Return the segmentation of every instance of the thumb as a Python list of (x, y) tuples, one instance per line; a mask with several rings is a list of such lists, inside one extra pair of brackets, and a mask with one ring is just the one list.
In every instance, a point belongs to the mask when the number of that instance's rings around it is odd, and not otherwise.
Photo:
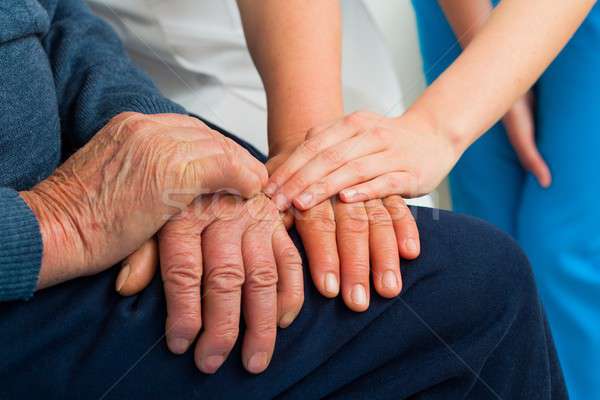
[(117, 277), (115, 286), (118, 293), (124, 296), (130, 296), (138, 293), (148, 286), (152, 279), (156, 271), (158, 262), (158, 249), (155, 238), (151, 238), (143, 244), (133, 253), (122, 262), (121, 270)]
[(268, 178), (267, 170), (263, 164), (252, 156), (249, 152), (228, 138), (222, 138), (222, 153), (212, 154), (206, 158), (207, 149), (207, 143), (203, 141), (194, 142), (191, 146), (193, 160), (187, 165), (183, 181), (186, 186), (193, 187), (202, 181), (203, 186), (198, 194), (223, 191), (246, 198), (250, 198), (260, 193)]

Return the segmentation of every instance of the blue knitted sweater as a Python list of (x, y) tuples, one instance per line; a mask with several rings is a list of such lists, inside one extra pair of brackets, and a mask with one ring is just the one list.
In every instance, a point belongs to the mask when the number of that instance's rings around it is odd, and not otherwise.
[(162, 97), (150, 80), (137, 69), (126, 56), (116, 35), (106, 24), (91, 14), (81, 0), (1, 0), (0, 5), (0, 300), (25, 299), (32, 295), (38, 279), (42, 252), (42, 243), (37, 220), (17, 192), (30, 188), (50, 175), (64, 158), (82, 146), (112, 117), (121, 112), (132, 111), (147, 113), (184, 112), (182, 108)]

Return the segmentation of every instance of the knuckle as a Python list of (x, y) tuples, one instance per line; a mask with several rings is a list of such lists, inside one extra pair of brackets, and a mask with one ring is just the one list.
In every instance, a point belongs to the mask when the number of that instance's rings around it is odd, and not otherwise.
[(365, 172), (365, 170), (364, 166), (361, 162), (357, 161), (351, 161), (346, 164), (347, 168), (351, 171), (355, 178), (360, 181), (364, 181), (368, 180), (368, 178)]
[(258, 259), (254, 261), (248, 268), (246, 281), (251, 289), (260, 289), (275, 286), (278, 280), (278, 275), (275, 266), (270, 261)]
[(364, 260), (354, 259), (355, 260), (348, 261), (346, 265), (345, 264), (346, 269), (346, 273), (353, 278), (355, 278), (351, 280), (361, 280), (364, 276), (368, 276), (370, 271), (370, 266), (368, 260)]
[(159, 232), (159, 238), (168, 245), (181, 246), (181, 243), (200, 243), (201, 234), (203, 225), (203, 221), (195, 217), (194, 213), (187, 210), (180, 213), (169, 222), (167, 222)]
[(216, 336), (219, 340), (220, 341), (222, 346), (227, 349), (233, 348), (237, 340), (239, 332), (237, 328), (230, 328), (226, 330), (221, 332), (217, 332)]
[(216, 291), (220, 293), (227, 293), (235, 291), (243, 286), (245, 279), (242, 266), (237, 263), (224, 263), (212, 269), (207, 273), (206, 282), (207, 288), (210, 290)]
[(370, 136), (370, 140), (375, 140), (380, 143), (382, 143), (386, 142), (390, 135), (388, 130), (384, 128), (380, 127), (376, 127), (371, 131)]
[(336, 233), (336, 221), (328, 215), (321, 217), (317, 215), (311, 214), (308, 219), (301, 220), (302, 225), (312, 231), (315, 231), (329, 233)]
[(380, 206), (376, 206), (368, 211), (368, 216), (370, 224), (376, 226), (391, 226), (392, 222), (389, 214), (384, 208)]
[(403, 188), (403, 183), (402, 179), (398, 176), (394, 175), (390, 175), (385, 178), (385, 186), (389, 188), (390, 188), (393, 193), (399, 193)]
[(178, 257), (170, 262), (166, 265), (163, 275), (163, 278), (167, 284), (175, 286), (179, 291), (198, 290), (201, 277), (201, 273), (199, 269), (194, 267), (193, 261), (184, 257)]
[(285, 265), (292, 270), (301, 270), (302, 266), (302, 260), (300, 254), (295, 246), (290, 245), (286, 247), (279, 251), (278, 257), (282, 262)]
[(368, 231), (368, 223), (366, 219), (349, 218), (344, 221), (344, 225), (343, 226), (345, 231), (349, 233), (364, 233)]
[(238, 324), (238, 318), (232, 315), (234, 313), (230, 313), (221, 317), (215, 321), (215, 326), (209, 330), (207, 327), (207, 332), (211, 337), (218, 342), (218, 347), (224, 349), (231, 349), (235, 344), (238, 338), (239, 333)]
[(321, 158), (322, 156), (323, 160), (331, 164), (337, 164), (343, 160), (343, 156), (341, 152), (337, 149), (333, 148), (327, 150), (323, 152)]
[(343, 229), (352, 233), (362, 233), (368, 230), (368, 215), (363, 203), (357, 203), (352, 205), (345, 205), (340, 214), (340, 225), (343, 225)]
[(312, 158), (315, 155), (320, 151), (321, 143), (321, 141), (314, 137), (305, 141), (299, 145), (300, 148), (302, 152), (303, 153)]

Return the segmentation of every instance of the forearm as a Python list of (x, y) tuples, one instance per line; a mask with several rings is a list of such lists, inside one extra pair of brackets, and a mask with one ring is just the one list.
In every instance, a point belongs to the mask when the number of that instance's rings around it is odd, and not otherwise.
[(262, 0), (259, 7), (254, 0), (238, 0), (249, 50), (263, 81), (267, 93), (269, 146), (271, 155), (296, 146), (304, 140), (306, 133), (310, 128), (330, 121), (341, 115), (343, 108), (341, 88), (341, 47), (340, 6), (338, 0), (313, 1), (299, 0)]
[(465, 48), (482, 28), (491, 14), (493, 7), (491, 0), (437, 0), (462, 47)]
[(583, 21), (594, 4), (595, 0), (582, 0), (575, 2), (568, 0), (557, 0), (550, 3), (546, 0), (503, 0), (462, 54), (425, 92), (408, 113), (429, 122), (431, 129), (450, 136), (459, 154), (497, 121), (515, 101), (520, 96), (526, 92), (557, 55)]

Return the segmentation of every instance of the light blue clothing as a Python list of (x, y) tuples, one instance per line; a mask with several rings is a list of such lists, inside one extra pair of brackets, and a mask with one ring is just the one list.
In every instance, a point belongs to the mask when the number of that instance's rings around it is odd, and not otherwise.
[[(548, 190), (541, 189), (534, 177), (523, 170), (500, 124), (495, 126), (466, 152), (450, 176), (452, 199), (455, 210), (477, 216), (491, 222), (515, 237), (531, 259), (553, 332), (571, 397), (576, 400), (600, 399), (600, 140), (600, 5), (597, 5), (571, 41), (540, 79), (535, 88), (537, 104), (536, 129), (538, 147), (552, 170), (553, 184)], [(436, 0), (413, 0), (418, 22), (426, 78), (430, 83), (460, 54), (460, 47)]]

